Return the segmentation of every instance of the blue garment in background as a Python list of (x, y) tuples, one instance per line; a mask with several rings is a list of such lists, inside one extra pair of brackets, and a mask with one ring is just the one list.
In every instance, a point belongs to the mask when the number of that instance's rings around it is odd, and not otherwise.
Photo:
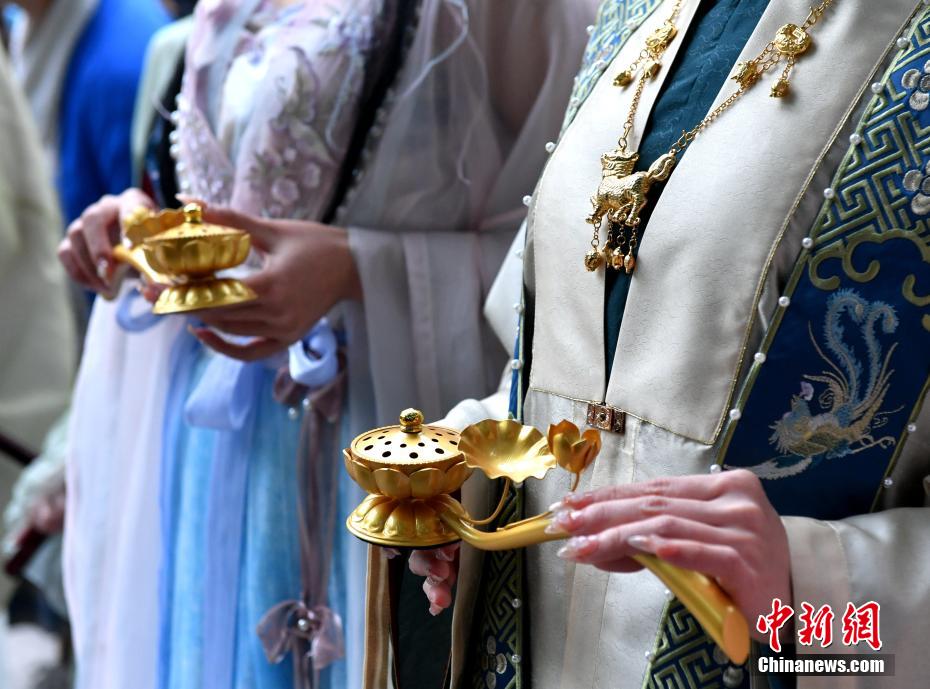
[(57, 185), (66, 224), (78, 217), (85, 208), (107, 193), (118, 194), (130, 186), (132, 180), (131, 133), (137, 89), (149, 40), (153, 33), (171, 20), (159, 0), (100, 0), (100, 4), (75, 46), (62, 88), (59, 116), (59, 140)]
[[(652, 162), (665, 153), (681, 135), (682, 131), (690, 130), (702, 120), (733, 70), (734, 65), (768, 5), (770, 0), (705, 0), (700, 6), (654, 107), (641, 141), (637, 170), (646, 170)], [(606, 283), (605, 322), (605, 344), (608, 378), (611, 370), (629, 289), (631, 275), (608, 269)], [(648, 204), (641, 214), (642, 228), (647, 228), (649, 216), (664, 185), (656, 185)], [(725, 126), (725, 118), (716, 126)]]

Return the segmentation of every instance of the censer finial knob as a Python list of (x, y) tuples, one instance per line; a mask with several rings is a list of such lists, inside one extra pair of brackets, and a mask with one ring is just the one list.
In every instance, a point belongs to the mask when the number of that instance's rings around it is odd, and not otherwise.
[(192, 224), (202, 224), (202, 209), (200, 205), (196, 203), (189, 203), (184, 206), (183, 210), (185, 221)]
[(420, 433), (422, 429), (422, 425), (424, 421), (424, 417), (421, 411), (412, 408), (408, 408), (401, 412), (399, 419), (402, 430), (407, 433)]

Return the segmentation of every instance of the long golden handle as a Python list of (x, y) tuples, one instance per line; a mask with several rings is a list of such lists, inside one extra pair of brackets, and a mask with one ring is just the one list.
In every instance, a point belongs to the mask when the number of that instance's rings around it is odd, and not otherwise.
[(746, 661), (750, 647), (750, 631), (746, 618), (732, 600), (713, 579), (702, 573), (677, 567), (650, 554), (641, 554), (632, 557), (660, 579), (691, 613), (709, 635), (735, 664), (740, 665)]
[[(745, 617), (726, 593), (709, 577), (702, 573), (677, 567), (650, 555), (643, 554), (634, 556), (635, 560), (658, 577), (694, 616), (706, 631), (734, 663), (743, 664), (748, 656), (750, 643), (749, 627)], [(552, 521), (550, 514), (545, 514), (490, 532), (481, 531), (470, 524), (462, 521), (463, 513), (455, 508), (441, 512), (440, 516), (443, 522), (466, 543), (483, 550), (508, 550), (565, 538), (565, 535), (546, 533), (545, 529)]]

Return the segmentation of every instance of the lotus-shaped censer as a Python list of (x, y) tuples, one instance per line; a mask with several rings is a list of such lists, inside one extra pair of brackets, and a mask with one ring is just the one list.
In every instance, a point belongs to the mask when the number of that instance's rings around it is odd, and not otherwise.
[[(575, 474), (574, 489), (582, 472), (594, 462), (601, 447), (599, 431), (589, 429), (583, 433), (568, 420), (550, 426), (547, 437), (534, 428), (512, 420), (502, 421), (486, 420), (458, 432), (443, 427), (424, 424), (421, 412), (410, 408), (401, 413), (399, 425), (379, 428), (357, 436), (343, 453), (348, 474), (369, 494), (347, 520), (348, 531), (369, 543), (398, 548), (432, 548), (462, 540), (482, 550), (499, 550), (519, 548), (566, 537), (544, 531), (554, 516), (549, 512), (489, 531), (481, 529), (495, 521), (505, 505), (512, 485), (533, 478), (542, 479), (557, 465)], [(716, 582), (702, 573), (681, 569), (648, 554), (634, 556), (638, 562), (658, 576), (689, 610), (734, 662), (743, 664), (749, 652), (749, 628), (744, 616)], [(506, 479), (500, 503), (490, 516), (480, 519), (473, 517), (453, 495), (476, 468), (491, 478)]]
[(255, 293), (240, 281), (232, 278), (218, 278), (215, 273), (237, 266), (247, 259), (251, 244), (249, 235), (241, 230), (203, 223), (201, 206), (189, 203), (182, 211), (167, 210), (155, 214), (143, 208), (124, 219), (124, 231), (121, 243), (114, 248), (114, 257), (135, 267), (149, 282), (167, 285), (152, 309), (155, 314), (170, 314), (231, 305), (246, 302), (256, 298)]

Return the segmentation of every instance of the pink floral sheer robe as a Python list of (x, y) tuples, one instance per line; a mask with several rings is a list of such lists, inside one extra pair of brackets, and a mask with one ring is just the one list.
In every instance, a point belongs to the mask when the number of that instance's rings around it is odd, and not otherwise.
[[(422, 0), (418, 23), (401, 72), (376, 121), (352, 191), (335, 222), (349, 228), (351, 246), (362, 277), (365, 303), (341, 305), (332, 316), (346, 326), (349, 344), (349, 434), (393, 420), (400, 409), (415, 403), (434, 419), (465, 397), (481, 397), (493, 388), (507, 355), (481, 317), (481, 305), (503, 256), (525, 214), (521, 198), (531, 192), (545, 159), (544, 143), (556, 136), (584, 43), (591, 3), (556, 0)], [(156, 678), (158, 537), (157, 472), (168, 349), (179, 328), (171, 321), (139, 338), (117, 330), (111, 304), (100, 304), (96, 310), (76, 398), (75, 440), (70, 470), (68, 579), (81, 672), (78, 687), (152, 689)], [(365, 7), (365, 3), (298, 2), (281, 26), (268, 25), (267, 43), (244, 31), (230, 47), (216, 28), (203, 30), (191, 41), (191, 77), (185, 85), (177, 152), (184, 191), (207, 201), (275, 217), (318, 218), (329, 200), (352, 114), (356, 64), (348, 47), (365, 45), (366, 24), (322, 18), (331, 7)], [(256, 9), (256, 0), (204, 0), (198, 12), (212, 15), (208, 24), (219, 28)], [(297, 51), (282, 48), (305, 31), (332, 40), (333, 52), (308, 68)], [(342, 86), (324, 107), (314, 106), (311, 95), (340, 76)], [(345, 555), (355, 570), (364, 571), (364, 547)], [(241, 101), (237, 93), (257, 87), (260, 96)], [(360, 615), (365, 602), (359, 597), (348, 616)], [(140, 419), (139, 426), (117, 425), (118, 418)]]
[[(328, 205), (357, 113), (364, 58), (372, 37), (372, 16), (381, 3), (376, 0), (333, 0), (292, 4), (279, 8), (270, 2), (207, 0), (200, 6), (189, 55), (190, 66), (177, 118), (179, 125), (175, 151), (185, 191), (208, 202), (274, 217), (318, 219)], [(161, 445), (171, 346), (184, 328), (184, 318), (166, 318), (141, 335), (124, 332), (116, 323), (116, 302), (97, 301), (89, 328), (84, 357), (75, 390), (69, 452), (65, 580), (74, 626), (78, 689), (154, 689), (158, 675), (158, 599), (161, 546), (159, 497)]]
[[(268, 0), (221, 1), (206, 2), (189, 44), (184, 82), (178, 105), (178, 137), (174, 148), (181, 190), (208, 203), (271, 218), (319, 220), (329, 204), (355, 123), (368, 52), (377, 48), (374, 23), (382, 0), (342, 0), (338, 2), (275, 3)], [(229, 31), (231, 23), (242, 27), (238, 32)]]

